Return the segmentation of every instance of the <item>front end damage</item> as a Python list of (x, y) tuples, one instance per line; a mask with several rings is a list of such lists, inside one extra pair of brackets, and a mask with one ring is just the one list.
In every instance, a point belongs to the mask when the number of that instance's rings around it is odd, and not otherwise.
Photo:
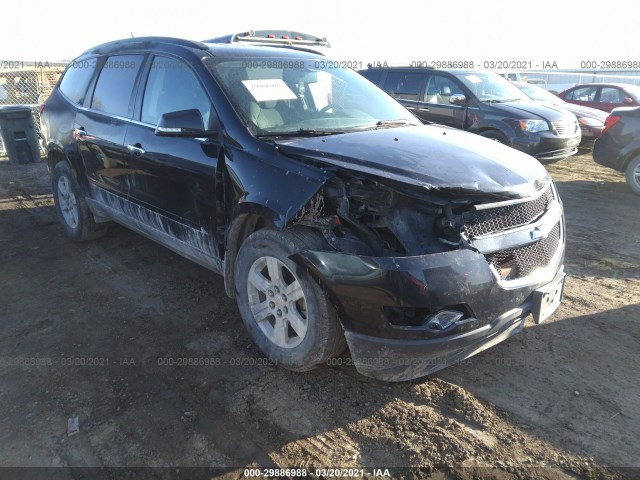
[(336, 170), (334, 175), (288, 223), (318, 229), (329, 244), (325, 251), (303, 251), (293, 258), (310, 270), (330, 295), (338, 309), (356, 368), (365, 375), (389, 381), (399, 381), (420, 377), (465, 359), (513, 335), (522, 329), (525, 317), (532, 312), (541, 321), (539, 293), (541, 287), (562, 281), (565, 236), (562, 206), (551, 179), (537, 181), (535, 193), (519, 198), (501, 198), (495, 194), (451, 188), (423, 188), (365, 174)]

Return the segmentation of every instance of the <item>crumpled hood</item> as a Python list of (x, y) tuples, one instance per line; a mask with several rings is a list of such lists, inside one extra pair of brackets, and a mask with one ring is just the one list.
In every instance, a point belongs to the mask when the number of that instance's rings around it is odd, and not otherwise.
[(318, 137), (288, 139), (277, 141), (278, 149), (284, 154), (297, 157), (308, 158), (339, 167), (430, 189), (451, 189), (496, 194), (510, 198), (528, 196), (540, 188), (547, 180), (548, 175), (544, 167), (533, 157), (488, 139), (456, 129), (427, 125), (409, 127), (381, 129)]

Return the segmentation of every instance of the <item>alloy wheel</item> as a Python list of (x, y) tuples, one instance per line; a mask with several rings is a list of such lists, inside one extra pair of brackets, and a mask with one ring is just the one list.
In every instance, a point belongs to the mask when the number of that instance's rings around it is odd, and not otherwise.
[(307, 302), (300, 281), (292, 271), (283, 263), (275, 257), (266, 256), (259, 258), (252, 264), (247, 281), (247, 288), (250, 306), (254, 319), (266, 337), (277, 346), (283, 348), (293, 348), (299, 345), (305, 338), (308, 326), (307, 309)]

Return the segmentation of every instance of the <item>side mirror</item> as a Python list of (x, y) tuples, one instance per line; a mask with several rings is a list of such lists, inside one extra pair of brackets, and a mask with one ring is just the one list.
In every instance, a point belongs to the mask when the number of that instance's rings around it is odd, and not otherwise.
[(629, 105), (634, 103), (633, 99), (629, 97), (627, 97), (623, 100), (623, 104), (625, 104)]
[(162, 136), (193, 137), (203, 136), (205, 132), (203, 119), (201, 113), (196, 109), (184, 110), (166, 113), (162, 115), (155, 131), (155, 135)]
[(455, 94), (450, 97), (449, 101), (451, 104), (463, 106), (466, 105), (466, 96), (464, 95), (459, 94)]

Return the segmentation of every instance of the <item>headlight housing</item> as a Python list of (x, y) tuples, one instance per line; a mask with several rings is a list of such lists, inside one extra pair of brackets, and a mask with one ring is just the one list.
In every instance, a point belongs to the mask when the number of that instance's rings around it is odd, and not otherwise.
[(581, 126), (582, 125), (592, 127), (600, 127), (604, 126), (604, 122), (601, 121), (597, 119), (588, 117), (579, 117), (578, 120)]
[(531, 132), (538, 132), (545, 131), (549, 130), (549, 125), (545, 120), (533, 119), (523, 119), (519, 121), (519, 126), (522, 131)]

